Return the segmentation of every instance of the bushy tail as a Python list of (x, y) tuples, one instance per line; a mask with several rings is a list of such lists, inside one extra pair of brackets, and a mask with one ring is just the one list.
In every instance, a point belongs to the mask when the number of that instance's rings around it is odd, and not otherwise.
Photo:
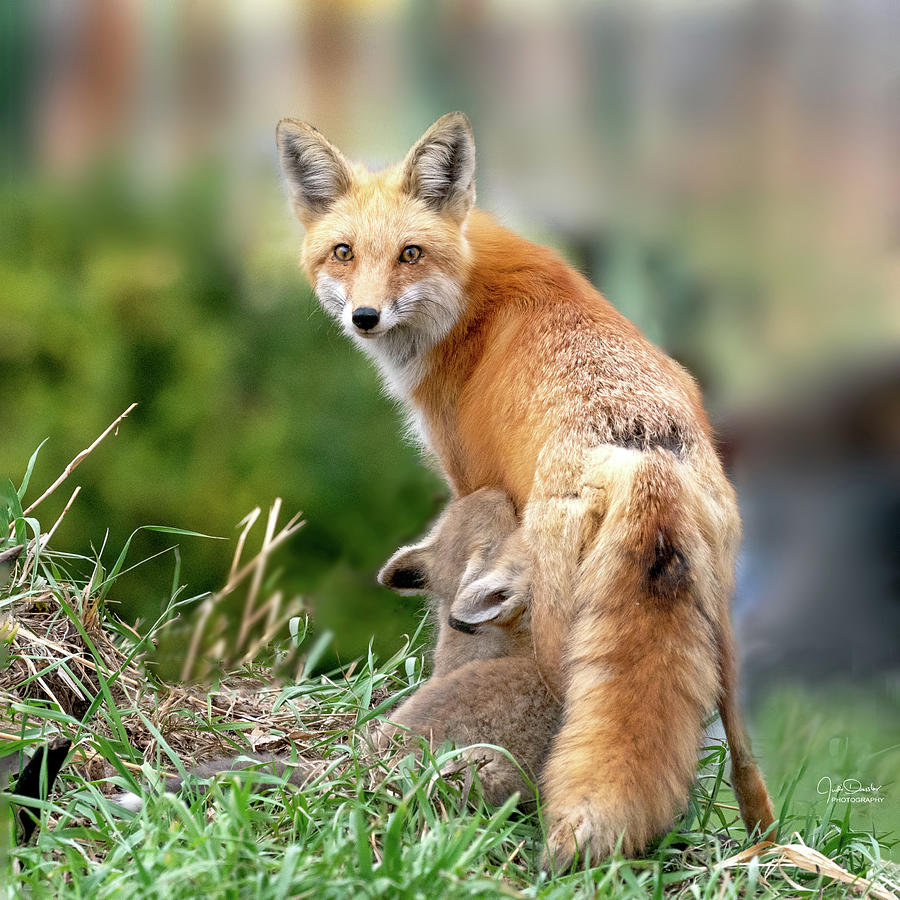
[[(730, 566), (730, 559), (718, 561), (710, 551), (711, 540), (702, 533), (702, 525), (716, 518), (707, 514), (703, 497), (677, 476), (678, 464), (670, 454), (659, 451), (645, 457), (638, 467), (631, 488), (630, 504), (620, 505), (625, 551), (635, 561), (636, 573), (643, 573), (643, 592), (658, 603), (678, 603), (680, 599), (695, 607), (707, 626), (711, 624), (718, 679), (717, 705), (731, 754), (732, 785), (747, 832), (765, 834), (774, 821), (771, 802), (760, 771), (754, 758), (739, 703), (737, 660), (727, 604), (727, 591), (722, 592), (722, 583), (729, 583), (728, 573), (716, 571), (721, 566)], [(704, 628), (700, 645), (694, 644), (704, 657), (704, 666), (708, 665), (709, 632)], [(692, 558), (691, 566), (685, 556), (689, 551)]]

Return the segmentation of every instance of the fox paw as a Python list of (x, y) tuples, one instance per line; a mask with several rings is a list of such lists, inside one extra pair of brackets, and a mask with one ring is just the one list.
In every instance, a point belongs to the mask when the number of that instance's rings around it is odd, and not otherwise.
[(558, 873), (570, 869), (577, 856), (580, 864), (596, 865), (612, 854), (616, 848), (618, 835), (606, 819), (588, 800), (554, 811), (549, 818), (547, 840), (542, 859), (542, 867), (545, 871)]

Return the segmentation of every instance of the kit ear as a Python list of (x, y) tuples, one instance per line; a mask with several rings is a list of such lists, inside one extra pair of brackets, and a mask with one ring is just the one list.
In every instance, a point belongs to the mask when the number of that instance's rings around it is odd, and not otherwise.
[(473, 133), (468, 119), (462, 112), (452, 112), (443, 116), (434, 123), (410, 151), (404, 163), (404, 186), (407, 192), (438, 212), (462, 221), (473, 205), (475, 200), (475, 147)]
[(295, 119), (286, 118), (277, 123), (276, 138), (282, 171), (288, 187), (294, 214), (306, 226), (327, 211), (335, 201), (349, 189), (352, 183), (352, 169), (338, 149), (333, 145), (313, 126)]
[(422, 545), (415, 545), (401, 548), (392, 555), (379, 572), (377, 579), (380, 584), (400, 594), (416, 594), (428, 589), (429, 585), (428, 570), (429, 572), (428, 549)]
[(462, 588), (452, 603), (450, 611), (450, 621), (472, 626), (487, 623), (504, 624), (523, 612), (526, 604), (523, 598), (512, 590), (507, 583), (498, 584), (492, 572)]

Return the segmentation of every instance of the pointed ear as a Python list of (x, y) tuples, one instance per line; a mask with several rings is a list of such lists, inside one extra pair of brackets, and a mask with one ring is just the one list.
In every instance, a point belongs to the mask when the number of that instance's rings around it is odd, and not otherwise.
[(500, 625), (508, 622), (524, 611), (526, 603), (520, 595), (514, 593), (507, 583), (499, 583), (490, 574), (461, 589), (450, 608), (449, 623), (452, 627), (458, 627), (457, 623), (471, 626), (491, 622)]
[(475, 202), (475, 144), (469, 120), (462, 112), (453, 112), (445, 115), (435, 122), (411, 150), (404, 163), (404, 189), (436, 211), (460, 220), (464, 218)]
[(276, 131), (276, 138), (281, 166), (289, 191), (295, 215), (305, 225), (322, 215), (338, 198), (348, 190), (352, 182), (351, 168), (339, 150), (329, 142), (312, 126), (297, 120), (285, 118), (279, 122)]
[(427, 548), (423, 545), (416, 545), (401, 548), (385, 563), (377, 577), (378, 582), (383, 586), (401, 594), (417, 594), (429, 588), (429, 564)]

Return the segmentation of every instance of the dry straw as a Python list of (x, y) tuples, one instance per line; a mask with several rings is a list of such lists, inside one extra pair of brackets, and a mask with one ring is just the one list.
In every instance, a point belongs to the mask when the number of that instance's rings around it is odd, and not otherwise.
[(793, 834), (794, 844), (780, 844), (765, 842), (758, 843), (723, 861), (722, 866), (727, 867), (746, 866), (752, 864), (755, 859), (759, 860), (761, 879), (768, 872), (775, 871), (796, 890), (803, 892), (808, 890), (791, 878), (785, 870), (786, 866), (793, 867), (846, 884), (854, 891), (865, 897), (873, 897), (879, 900), (898, 900), (899, 883), (895, 881), (885, 884), (882, 880), (870, 879), (855, 875), (818, 851), (804, 844), (799, 834)]
[[(213, 691), (197, 683), (166, 684), (146, 673), (146, 656), (161, 629), (176, 621), (159, 622), (153, 634), (142, 636), (101, 606), (98, 573), (83, 587), (40, 576), (40, 558), (81, 489), (77, 486), (51, 528), (8, 555), (11, 571), (0, 616), (0, 647), (4, 664), (0, 668), (0, 741), (19, 741), (27, 736), (40, 743), (58, 734), (74, 739), (74, 761), (86, 777), (97, 779), (115, 773), (101, 746), (108, 740), (122, 738), (116, 729), (123, 727), (133, 748), (146, 763), (158, 764), (161, 753), (160, 736), (186, 767), (205, 759), (249, 749), (273, 750), (311, 742), (339, 723), (323, 721), (297, 703), (275, 707), (282, 691), (275, 685), (241, 673), (301, 608), (297, 600), (286, 603), (280, 591), (266, 597), (262, 587), (269, 557), (304, 525), (298, 513), (280, 528), (281, 499), (270, 508), (260, 550), (245, 560), (250, 534), (262, 511), (257, 508), (242, 520), (234, 558), (224, 587), (206, 598), (197, 609), (182, 672), (184, 683), (215, 675), (218, 683)], [(59, 477), (23, 513), (33, 513), (135, 408), (133, 403), (67, 465)], [(234, 641), (225, 642), (222, 601), (243, 587), (247, 588)], [(116, 716), (93, 715), (100, 694), (105, 694), (116, 708)], [(141, 763), (122, 759), (118, 763), (137, 772)], [(43, 715), (49, 701), (55, 714)]]

